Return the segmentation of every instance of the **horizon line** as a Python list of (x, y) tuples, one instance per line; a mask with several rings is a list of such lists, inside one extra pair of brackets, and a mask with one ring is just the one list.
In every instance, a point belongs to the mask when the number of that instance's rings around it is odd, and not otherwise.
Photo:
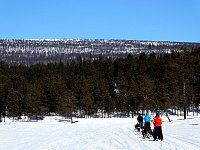
[(116, 40), (123, 41), (137, 41), (152, 42), (165, 42), (180, 43), (200, 43), (200, 40), (199, 42), (195, 41), (175, 41), (171, 40), (173, 41), (167, 40), (140, 40), (136, 39), (138, 40), (130, 39), (113, 39), (115, 38), (111, 39), (95, 38), (96, 39), (92, 38), (83, 38), (85, 39), (81, 38), (20, 38), (22, 39), (18, 38), (14, 39), (15, 38), (0, 38), (0, 40), (28, 40), (43, 41), (41, 40), (54, 41), (69, 40), (81, 40), (79, 41), (85, 40), (89, 40), (93, 41), (97, 40), (112, 41), (118, 41)]

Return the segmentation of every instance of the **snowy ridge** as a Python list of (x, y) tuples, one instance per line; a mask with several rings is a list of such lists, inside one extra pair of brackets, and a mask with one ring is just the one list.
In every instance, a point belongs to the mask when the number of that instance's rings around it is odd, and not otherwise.
[(93, 40), (87, 39), (89, 40), (73, 39), (25, 39), (21, 40), (0, 40), (0, 59), (9, 63), (19, 63), (32, 64), (40, 62), (44, 63), (49, 62), (53, 62), (62, 60), (62, 61), (66, 62), (74, 60), (81, 56), (84, 59), (88, 59), (92, 60), (98, 58), (100, 55), (107, 58), (109, 57), (113, 59), (120, 57), (125, 57), (129, 54), (138, 55), (143, 52), (149, 54), (153, 52), (157, 54), (165, 53), (169, 53), (172, 51), (180, 51), (182, 47), (187, 48), (200, 47), (200, 43), (179, 42), (161, 41), (153, 41), (131, 40), (102, 40), (104, 39), (97, 40)]

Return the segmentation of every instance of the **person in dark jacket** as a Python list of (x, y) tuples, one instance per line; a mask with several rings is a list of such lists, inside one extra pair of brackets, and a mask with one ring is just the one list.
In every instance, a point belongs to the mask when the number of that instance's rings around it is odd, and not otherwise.
[(153, 118), (152, 122), (154, 126), (154, 130), (153, 137), (155, 141), (157, 138), (162, 141), (163, 139), (162, 128), (161, 127), (162, 123), (162, 119), (159, 115), (159, 113), (156, 113), (156, 116)]
[(142, 128), (143, 128), (143, 118), (141, 114), (139, 112), (139, 116), (137, 118), (138, 124), (139, 122), (139, 127)]

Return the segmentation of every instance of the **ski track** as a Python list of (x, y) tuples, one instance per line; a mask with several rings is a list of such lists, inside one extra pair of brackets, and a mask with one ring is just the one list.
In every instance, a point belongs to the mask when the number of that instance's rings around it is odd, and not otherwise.
[[(109, 129), (98, 129), (100, 130), (93, 131), (84, 136), (83, 140), (82, 138), (83, 136), (81, 135), (78, 137), (76, 139), (73, 143), (70, 144), (69, 149), (70, 147), (72, 148), (73, 146), (73, 149), (83, 149), (94, 150), (92, 149), (99, 150), (103, 150), (108, 149), (108, 150), (112, 148), (113, 149), (122, 149), (127, 150), (132, 149), (133, 145), (129, 143), (128, 143), (126, 139), (128, 138), (126, 134), (128, 133), (124, 133), (124, 131), (120, 129), (119, 130), (118, 132), (113, 132), (113, 130)], [(80, 144), (81, 146), (82, 147), (76, 146), (76, 141), (78, 141), (80, 140), (82, 144)]]
[[(169, 142), (167, 142), (169, 146), (173, 148), (171, 149), (184, 149), (186, 148), (191, 149), (191, 148), (195, 150), (196, 150), (200, 149), (200, 143), (198, 143), (198, 141), (194, 139), (188, 139), (186, 140), (182, 137), (168, 135), (167, 137), (166, 135), (166, 140)], [(178, 148), (177, 146), (178, 144)]]

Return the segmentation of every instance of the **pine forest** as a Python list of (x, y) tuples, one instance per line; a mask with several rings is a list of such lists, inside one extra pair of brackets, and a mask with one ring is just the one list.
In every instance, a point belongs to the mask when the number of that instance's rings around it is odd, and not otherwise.
[(194, 48), (192, 49), (185, 49), (181, 52), (174, 52), (157, 55), (154, 53), (147, 55), (143, 53), (136, 57), (130, 53), (126, 58), (116, 58), (115, 60), (108, 58), (99, 57), (98, 59), (92, 61), (79, 58), (79, 61), (73, 61), (69, 63), (58, 62), (45, 64), (39, 63), (31, 65), (17, 64), (11, 64), (1, 61), (0, 64), (0, 113), (1, 119), (6, 116), (11, 117), (19, 117), (23, 115), (30, 116), (41, 116), (54, 114), (58, 114), (67, 117), (75, 116), (80, 117), (96, 116), (97, 112), (101, 112), (103, 116), (111, 117), (112, 112), (123, 113), (132, 116), (140, 110), (148, 110), (152, 111), (157, 109), (164, 110), (172, 109), (174, 114), (178, 113), (178, 110), (194, 110), (198, 108), (200, 103), (200, 48)]

